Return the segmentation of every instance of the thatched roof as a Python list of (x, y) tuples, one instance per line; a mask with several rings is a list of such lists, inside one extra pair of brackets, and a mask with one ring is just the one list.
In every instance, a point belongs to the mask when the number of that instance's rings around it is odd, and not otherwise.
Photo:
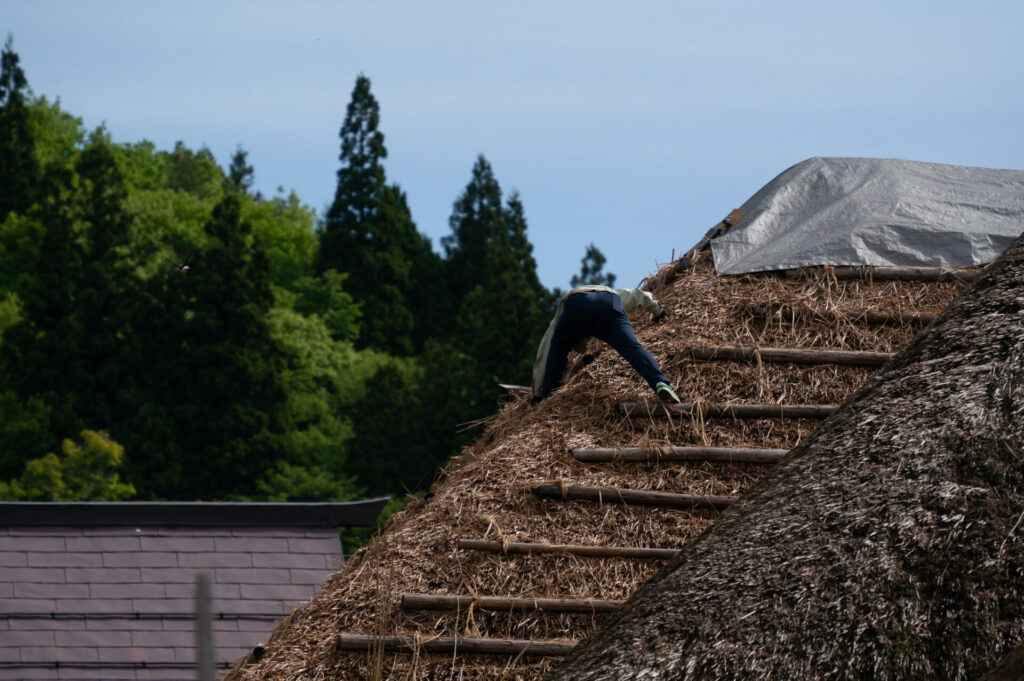
[(846, 404), (650, 582), (596, 634), (581, 644), (549, 679), (720, 679), (751, 678), (904, 679), (976, 679), (1005, 657), (1004, 669), (1021, 662), (1008, 652), (1024, 638), (1024, 270), (1024, 236), (895, 359), (866, 382)]
[[(693, 346), (737, 345), (895, 352), (922, 328), (917, 313), (939, 313), (965, 286), (964, 282), (876, 281), (869, 275), (845, 281), (826, 268), (795, 278), (764, 276), (716, 277), (709, 253), (704, 252), (679, 277), (657, 277), (655, 293), (671, 313), (667, 322), (653, 325), (644, 315), (633, 319), (639, 339), (658, 359), (685, 401), (696, 404), (692, 415), (625, 417), (619, 406), (649, 400), (649, 389), (613, 351), (594, 344), (599, 357), (538, 408), (521, 398), (504, 406), (479, 439), (449, 466), (425, 501), (416, 501), (390, 522), (378, 541), (365, 548), (329, 581), (321, 593), (278, 628), (262, 656), (235, 669), (230, 679), (348, 679), (379, 678), (538, 679), (561, 658), (535, 655), (539, 644), (523, 653), (481, 654), (470, 651), (469, 639), (507, 639), (572, 643), (592, 632), (608, 617), (602, 610), (568, 613), (553, 610), (550, 601), (493, 610), (487, 597), (624, 600), (656, 573), (664, 558), (514, 552), (520, 542), (680, 550), (714, 523), (718, 511), (618, 504), (604, 491), (601, 503), (537, 497), (536, 488), (548, 482), (557, 489), (608, 488), (733, 497), (750, 489), (770, 465), (673, 460), (655, 456), (651, 462), (586, 463), (572, 458), (572, 448), (699, 446), (790, 449), (808, 437), (820, 421), (803, 418), (737, 419), (713, 416), (707, 404), (819, 405), (840, 404), (876, 370), (866, 365), (770, 363), (757, 353), (752, 361), (706, 361), (693, 358)], [(339, 634), (411, 636), (413, 653), (338, 650)], [(462, 595), (458, 611), (425, 611), (402, 607), (402, 594)], [(460, 548), (460, 539), (495, 540), (505, 553)], [(456, 636), (462, 647), (443, 653), (429, 652), (445, 640)], [(799, 503), (799, 490), (785, 497)]]

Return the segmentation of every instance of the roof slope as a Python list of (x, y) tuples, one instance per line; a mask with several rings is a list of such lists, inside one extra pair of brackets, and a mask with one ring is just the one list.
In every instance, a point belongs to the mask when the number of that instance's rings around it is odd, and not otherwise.
[(0, 502), (0, 679), (196, 679), (196, 577), (206, 572), (212, 580), (213, 638), (217, 665), (222, 669), (266, 639), (278, 621), (315, 594), (342, 561), (338, 524), (371, 524), (385, 499), (333, 504), (126, 502)]
[(975, 285), (874, 377), (838, 412), (638, 594), (602, 631), (581, 645), (550, 679), (659, 679), (817, 678), (838, 679), (978, 679), (1024, 637), (1024, 537), (1020, 531), (1024, 506), (1024, 241), (1022, 237)]
[(786, 170), (762, 188), (741, 207), (745, 216), (739, 226), (711, 242), (718, 273), (733, 274), (821, 265), (914, 266), (948, 267), (986, 264), (997, 258), (1019, 234), (1024, 215), (1024, 171), (978, 168), (887, 159), (851, 158), (811, 158)]
[[(505, 406), (476, 443), (454, 461), (433, 488), (430, 500), (415, 502), (394, 518), (379, 540), (356, 555), (305, 608), (296, 611), (276, 632), (259, 661), (234, 669), (230, 679), (383, 678), (537, 679), (557, 662), (557, 658), (510, 654), (477, 656), (464, 650), (430, 655), (427, 642), (437, 635), (574, 642), (589, 633), (607, 616), (598, 612), (564, 613), (537, 608), (491, 610), (483, 596), (624, 599), (658, 570), (659, 560), (541, 553), (490, 553), (460, 548), (459, 538), (597, 546), (681, 548), (711, 525), (717, 515), (714, 511), (617, 504), (607, 496), (601, 503), (537, 498), (537, 485), (554, 482), (556, 488), (595, 487), (725, 496), (745, 492), (769, 469), (767, 465), (691, 462), (585, 464), (572, 458), (570, 448), (691, 445), (790, 449), (811, 433), (818, 421), (804, 418), (717, 419), (700, 407), (694, 415), (625, 417), (619, 403), (647, 400), (649, 389), (613, 351), (594, 344), (599, 357), (538, 408), (521, 399)], [(894, 352), (921, 328), (913, 313), (940, 311), (964, 286), (963, 282), (882, 282), (863, 277), (844, 282), (827, 270), (792, 279), (775, 276), (716, 277), (707, 253), (697, 255), (693, 268), (654, 292), (671, 313), (667, 322), (655, 325), (644, 316), (633, 318), (639, 339), (659, 360), (684, 400), (696, 403), (839, 404), (875, 370), (866, 366), (694, 360), (692, 346), (732, 344)], [(416, 638), (415, 655), (338, 651), (338, 636), (344, 634), (402, 634)], [(467, 595), (471, 606), (444, 612), (402, 609), (402, 593)], [(884, 316), (889, 323), (867, 323), (869, 311)]]

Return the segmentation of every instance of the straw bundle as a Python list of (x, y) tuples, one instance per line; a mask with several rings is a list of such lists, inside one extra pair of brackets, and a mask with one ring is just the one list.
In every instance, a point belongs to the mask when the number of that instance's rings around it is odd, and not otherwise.
[[(625, 599), (658, 570), (659, 561), (546, 554), (498, 554), (458, 549), (458, 538), (587, 545), (680, 548), (710, 527), (718, 513), (538, 499), (532, 489), (543, 483), (650, 490), (703, 495), (741, 495), (767, 471), (769, 466), (690, 462), (582, 464), (571, 457), (571, 448), (688, 445), (790, 449), (808, 436), (818, 421), (705, 419), (698, 416), (626, 419), (616, 404), (653, 399), (648, 388), (612, 350), (592, 341), (597, 360), (571, 378), (563, 388), (536, 408), (522, 397), (501, 407), (480, 438), (442, 472), (427, 501), (415, 501), (391, 520), (379, 539), (348, 562), (311, 602), (279, 626), (258, 662), (232, 670), (228, 679), (537, 679), (560, 658), (465, 655), (341, 652), (334, 646), (339, 633), (413, 636), (422, 639), (456, 636), (565, 641), (581, 640), (608, 615), (481, 610), (470, 606), (458, 612), (402, 611), (399, 602), (402, 592), (482, 596)], [(771, 275), (716, 278), (708, 254), (697, 254), (692, 267), (654, 292), (671, 316), (657, 325), (644, 315), (632, 319), (639, 339), (657, 358), (684, 401), (713, 403), (840, 404), (875, 370), (863, 367), (693, 360), (689, 347), (723, 344), (894, 352), (922, 328), (916, 323), (864, 324), (864, 312), (933, 313), (943, 309), (966, 285), (962, 282), (840, 281), (825, 269), (794, 279)], [(752, 306), (808, 309), (813, 314), (763, 317), (749, 313)]]

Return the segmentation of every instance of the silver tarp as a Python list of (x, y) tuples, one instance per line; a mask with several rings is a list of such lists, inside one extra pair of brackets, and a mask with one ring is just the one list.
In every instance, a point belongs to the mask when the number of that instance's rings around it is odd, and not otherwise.
[(710, 241), (716, 269), (719, 275), (786, 269), (817, 265), (925, 266), (946, 267), (976, 265), (991, 262), (1024, 230), (1024, 171), (967, 167), (886, 159), (848, 158), (811, 158), (784, 171), (743, 204), (744, 217), (735, 228)]

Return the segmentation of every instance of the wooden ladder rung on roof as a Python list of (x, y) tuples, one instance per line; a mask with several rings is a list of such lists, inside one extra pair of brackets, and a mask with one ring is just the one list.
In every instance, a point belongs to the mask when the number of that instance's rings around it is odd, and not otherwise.
[[(838, 266), (833, 268), (836, 279), (843, 280), (869, 279), (879, 281), (903, 280), (908, 281), (957, 281), (972, 282), (984, 275), (984, 270), (979, 268), (906, 267), (876, 266)], [(786, 278), (803, 278), (808, 270), (815, 270), (819, 268), (802, 268), (783, 272)]]
[(652, 559), (665, 559), (673, 557), (678, 553), (678, 549), (637, 547), (555, 544), (516, 542), (505, 542), (460, 538), (457, 543), (460, 549), (512, 554), (548, 553), (586, 557)]
[(578, 500), (617, 504), (652, 506), (690, 510), (721, 510), (735, 502), (738, 497), (721, 495), (704, 495), (673, 493), (650, 490), (637, 490), (608, 487), (594, 487), (553, 484), (542, 484), (533, 489), (539, 498), (562, 500)]
[(690, 354), (694, 359), (701, 360), (756, 361), (759, 356), (761, 362), (780, 363), (829, 364), (880, 367), (892, 357), (894, 353), (838, 350), (823, 350), (800, 348), (754, 347), (750, 346), (720, 345), (718, 346), (695, 346), (690, 349)]
[(667, 446), (661, 447), (591, 448), (577, 448), (570, 451), (575, 460), (588, 463), (615, 462), (633, 462), (650, 463), (692, 461), (722, 463), (751, 463), (755, 464), (776, 463), (789, 451), (784, 449), (708, 447), (691, 446)]
[(407, 593), (402, 595), (401, 606), (407, 610), (455, 610), (464, 611), (472, 607), (481, 610), (512, 611), (525, 611), (540, 610), (554, 612), (585, 613), (612, 612), (620, 608), (624, 601), (620, 600), (540, 597), (511, 597), (434, 594), (421, 594)]
[(538, 656), (563, 656), (569, 653), (577, 642), (571, 641), (497, 639), (466, 637), (418, 637), (399, 635), (380, 636), (344, 633), (339, 635), (336, 644), (337, 650), (369, 652), (376, 649), (382, 649), (386, 652), (409, 653), (416, 651), (424, 651), (429, 653), (458, 654), (484, 654)]
[(934, 320), (938, 313), (906, 312), (882, 312), (870, 310), (820, 310), (783, 304), (779, 305), (756, 304), (748, 306), (747, 311), (752, 318), (765, 320), (777, 317), (784, 321), (791, 322), (798, 320), (819, 320), (824, 322), (847, 321), (853, 323), (878, 324), (897, 324), (912, 323), (927, 324)]
[(690, 416), (698, 413), (698, 408), (702, 411), (705, 418), (766, 419), (809, 418), (826, 418), (837, 409), (838, 405), (807, 405), (761, 404), (684, 403), (675, 405), (668, 405), (657, 403), (627, 403), (620, 403), (620, 410), (628, 417), (664, 417), (672, 415)]

